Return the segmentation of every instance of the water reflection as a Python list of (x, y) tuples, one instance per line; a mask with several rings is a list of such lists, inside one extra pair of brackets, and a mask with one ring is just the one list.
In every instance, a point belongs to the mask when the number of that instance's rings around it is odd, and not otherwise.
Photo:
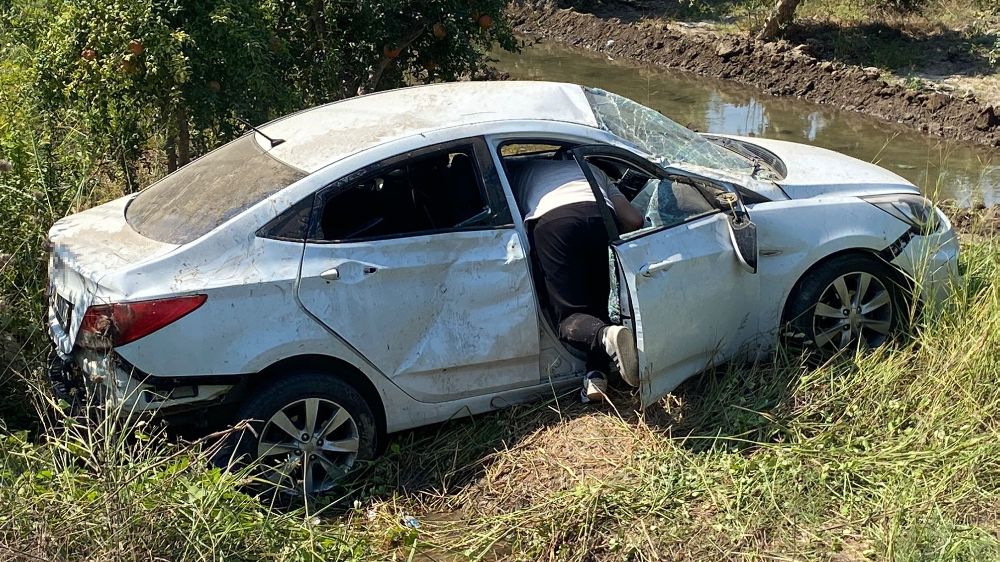
[(659, 70), (613, 60), (605, 56), (551, 44), (542, 43), (526, 48), (521, 54), (495, 53), (500, 68), (516, 79), (555, 80), (596, 86), (624, 95), (660, 111), (681, 123), (701, 131), (757, 136), (812, 144), (841, 152), (885, 167), (908, 179), (927, 193), (939, 198), (953, 198), (965, 206), (980, 202), (990, 205), (1000, 203), (1000, 157), (995, 150), (928, 137), (903, 126), (884, 122), (865, 116), (799, 100), (771, 97), (741, 86), (681, 72)]

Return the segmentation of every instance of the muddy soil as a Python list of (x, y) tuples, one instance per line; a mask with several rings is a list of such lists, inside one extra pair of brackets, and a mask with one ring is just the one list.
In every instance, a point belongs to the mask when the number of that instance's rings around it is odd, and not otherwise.
[(988, 206), (978, 205), (971, 208), (964, 208), (945, 201), (940, 206), (948, 217), (954, 229), (960, 234), (975, 239), (1000, 235), (1000, 206)]
[(792, 96), (908, 125), (925, 133), (941, 137), (1000, 147), (1000, 108), (978, 100), (973, 93), (957, 94), (895, 83), (874, 66), (866, 68), (837, 61), (823, 60), (821, 50), (811, 43), (795, 44), (787, 41), (763, 42), (746, 37), (724, 34), (703, 26), (635, 16), (634, 10), (612, 17), (606, 5), (600, 16), (528, 1), (516, 3), (509, 8), (515, 30), (530, 37), (557, 41), (606, 54), (611, 57), (629, 59), (645, 64), (678, 69), (746, 84), (776, 96)]

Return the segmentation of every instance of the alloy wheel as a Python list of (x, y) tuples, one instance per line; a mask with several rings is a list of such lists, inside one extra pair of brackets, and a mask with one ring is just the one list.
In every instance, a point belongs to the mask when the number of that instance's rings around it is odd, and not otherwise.
[(814, 344), (820, 349), (841, 350), (856, 342), (869, 347), (877, 347), (890, 339), (893, 322), (894, 307), (891, 292), (879, 277), (867, 272), (851, 272), (839, 276), (825, 288), (814, 308), (813, 317)]
[(311, 495), (329, 490), (353, 465), (357, 457), (360, 441), (357, 423), (347, 410), (333, 401), (320, 398), (307, 398), (293, 402), (278, 410), (265, 424), (260, 434), (257, 451), (266, 478), (289, 493)]

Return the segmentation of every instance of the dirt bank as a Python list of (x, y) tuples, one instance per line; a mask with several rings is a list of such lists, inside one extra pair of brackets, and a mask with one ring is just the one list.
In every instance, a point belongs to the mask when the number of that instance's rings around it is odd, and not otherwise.
[(533, 37), (557, 41), (613, 56), (667, 68), (677, 68), (703, 75), (730, 80), (755, 87), (766, 93), (779, 96), (792, 96), (866, 114), (884, 120), (902, 123), (931, 135), (1000, 147), (1000, 108), (981, 102), (971, 93), (957, 94), (932, 90), (920, 85), (899, 83), (885, 76), (876, 68), (867, 68), (821, 59), (808, 44), (796, 45), (787, 41), (761, 42), (746, 37), (723, 34), (699, 25), (683, 24), (655, 18), (633, 18), (601, 17), (529, 2), (510, 6), (511, 20), (518, 32)]
[(940, 206), (948, 217), (954, 228), (959, 234), (974, 238), (997, 236), (1000, 232), (1000, 206), (995, 205), (987, 207), (982, 205), (978, 205), (971, 208), (958, 207), (954, 202), (943, 202)]

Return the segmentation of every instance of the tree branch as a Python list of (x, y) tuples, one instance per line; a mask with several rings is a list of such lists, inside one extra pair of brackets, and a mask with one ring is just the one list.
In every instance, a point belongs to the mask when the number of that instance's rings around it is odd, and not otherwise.
[[(377, 87), (385, 71), (394, 59), (383, 54), (379, 61), (369, 76), (367, 83), (360, 85), (356, 94), (361, 95), (374, 91)], [(401, 38), (399, 42), (395, 45), (401, 52), (407, 48), (420, 37), (426, 29), (426, 26), (422, 25)]]

